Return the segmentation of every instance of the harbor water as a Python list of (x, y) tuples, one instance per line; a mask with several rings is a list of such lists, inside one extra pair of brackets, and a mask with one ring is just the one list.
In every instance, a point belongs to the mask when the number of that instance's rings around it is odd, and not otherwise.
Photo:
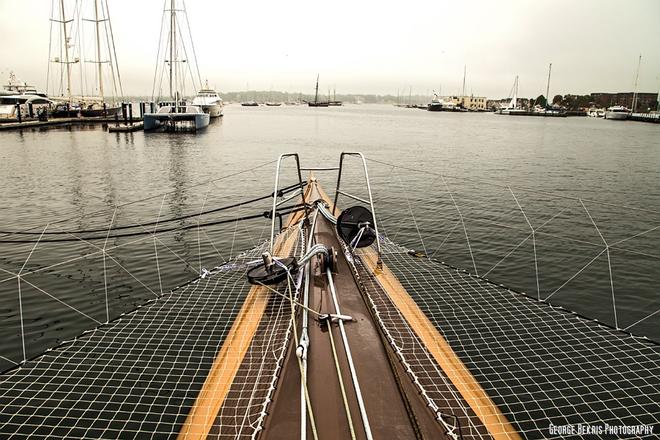
[[(436, 113), (377, 104), (312, 109), (300, 106), (256, 107), (226, 106), (222, 117), (198, 133), (108, 133), (99, 125), (0, 132), (0, 306), (1, 370), (149, 301), (269, 238), (270, 219), (236, 220), (269, 210), (271, 199), (211, 213), (204, 212), (272, 193), (277, 155), (298, 151), (303, 167), (336, 167), (341, 151), (361, 151), (366, 156), (380, 229), (389, 239), (496, 283), (632, 333), (660, 339), (660, 292), (660, 133), (658, 125), (587, 118), (514, 118), (486, 113)], [(347, 192), (366, 197), (361, 163), (349, 157), (341, 185)], [(318, 171), (316, 175), (328, 193), (334, 194), (336, 171)], [(281, 187), (296, 183), (293, 161), (284, 161)], [(355, 203), (340, 196), (340, 207)]]

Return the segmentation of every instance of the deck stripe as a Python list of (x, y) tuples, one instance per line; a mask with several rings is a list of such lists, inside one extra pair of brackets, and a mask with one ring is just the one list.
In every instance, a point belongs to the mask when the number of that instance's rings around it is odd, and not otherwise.
[(456, 354), (444, 338), (417, 305), (396, 277), (384, 264), (382, 268), (377, 268), (378, 254), (369, 247), (360, 254), (365, 266), (370, 270), (412, 328), (461, 394), (488, 430), (495, 440), (506, 439), (512, 440), (522, 438), (483, 389), (465, 365)]
[[(185, 422), (177, 438), (189, 440), (206, 438), (229, 391), (239, 368), (253, 339), (269, 300), (270, 292), (264, 286), (253, 286), (248, 294), (239, 314), (236, 318), (226, 339)], [(279, 256), (290, 255), (299, 234), (290, 234), (286, 237), (280, 235), (275, 239), (274, 254)], [(299, 222), (303, 215), (302, 210), (289, 215), (285, 228)], [(308, 187), (305, 194), (306, 200), (311, 189)]]

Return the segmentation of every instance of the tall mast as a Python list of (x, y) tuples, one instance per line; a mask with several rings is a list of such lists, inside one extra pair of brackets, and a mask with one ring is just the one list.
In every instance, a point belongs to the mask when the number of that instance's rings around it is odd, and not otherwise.
[(64, 44), (65, 58), (65, 63), (67, 75), (67, 90), (66, 95), (68, 100), (70, 104), (72, 100), (71, 91), (71, 68), (69, 59), (68, 44), (68, 35), (66, 26), (67, 22), (66, 23), (64, 4), (64, 0), (60, 0), (61, 16), (61, 21), (63, 29)]
[(550, 104), (549, 95), (549, 89), (551, 73), (552, 63), (550, 63), (549, 66), (549, 70), (547, 83), (546, 96), (546, 108), (549, 108)]
[(512, 103), (512, 107), (510, 104), (510, 107), (515, 108), (517, 108), (517, 104), (518, 86), (519, 78), (517, 75), (515, 78), (513, 90), (513, 97), (511, 103)]
[(319, 78), (319, 74), (317, 74), (316, 88), (315, 91), (315, 103), (319, 102), (318, 101), (318, 94)]
[(174, 78), (175, 70), (174, 66), (175, 40), (175, 0), (170, 0), (170, 46), (169, 69), (169, 83), (170, 95), (175, 102), (176, 100), (174, 88), (175, 83)]
[(103, 81), (102, 70), (102, 66), (100, 56), (101, 51), (100, 46), (100, 33), (99, 22), (100, 24), (98, 9), (98, 0), (95, 0), (94, 4), (95, 12), (96, 38), (96, 62), (98, 69), (99, 91), (99, 97), (103, 100), (104, 96)]
[(466, 75), (466, 65), (464, 65), (464, 71), (462, 89), (461, 104), (464, 108), (465, 106), (465, 93)]
[(635, 88), (633, 96), (632, 107), (633, 114), (636, 110), (637, 101), (638, 87), (638, 81), (642, 55), (640, 54), (638, 61), (638, 63), (635, 80), (635, 85), (634, 83)]

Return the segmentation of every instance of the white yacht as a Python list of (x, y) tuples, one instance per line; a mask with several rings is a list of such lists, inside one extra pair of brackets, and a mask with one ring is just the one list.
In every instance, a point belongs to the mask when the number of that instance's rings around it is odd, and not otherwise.
[(208, 113), (211, 118), (222, 116), (223, 108), (223, 101), (215, 90), (209, 87), (207, 80), (204, 88), (199, 90), (192, 102), (193, 105), (200, 106), (203, 112)]
[(19, 109), (20, 107), (21, 118), (35, 117), (45, 110), (48, 111), (51, 107), (52, 101), (46, 97), (39, 94), (18, 94), (14, 95), (0, 95), (0, 119), (17, 119)]
[(29, 85), (25, 82), (18, 81), (13, 72), (10, 72), (9, 79), (0, 92), (0, 119), (17, 119), (19, 110), (22, 118), (35, 117), (45, 109), (46, 111), (50, 110), (53, 103), (45, 93), (38, 92), (34, 86)]
[(631, 112), (627, 107), (619, 105), (616, 106), (613, 106), (608, 108), (605, 114), (605, 119), (620, 120), (627, 120)]

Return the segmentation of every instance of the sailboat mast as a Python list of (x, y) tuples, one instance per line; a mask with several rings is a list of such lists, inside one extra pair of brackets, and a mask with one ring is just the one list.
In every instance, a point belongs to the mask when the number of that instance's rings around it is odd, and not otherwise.
[(174, 57), (175, 35), (175, 0), (170, 0), (170, 46), (169, 69), (169, 83), (170, 95), (176, 102), (176, 98), (174, 94), (174, 75), (175, 71), (174, 64)]
[(72, 100), (71, 91), (71, 68), (69, 59), (68, 44), (68, 35), (66, 25), (67, 24), (65, 16), (64, 0), (60, 0), (61, 16), (61, 21), (63, 29), (64, 46), (65, 56), (65, 62), (67, 77), (67, 91), (66, 95), (68, 100), (70, 104)]
[(98, 70), (99, 90), (99, 95), (102, 100), (104, 99), (103, 79), (102, 72), (102, 66), (100, 56), (101, 51), (100, 44), (100, 24), (98, 6), (98, 0), (94, 1), (95, 14), (96, 36), (96, 62)]
[(318, 96), (319, 78), (319, 74), (317, 74), (317, 79), (315, 93), (315, 103), (319, 102), (318, 101)]
[(519, 81), (519, 77), (517, 76), (515, 77), (514, 86), (514, 91), (512, 101), (512, 103), (513, 105), (509, 107), (515, 108), (514, 109), (518, 107), (517, 105), (518, 85)]
[(466, 65), (464, 65), (464, 71), (462, 87), (462, 97), (465, 97), (465, 90), (466, 72)]
[(642, 55), (640, 54), (638, 61), (638, 63), (635, 80), (635, 87), (633, 96), (632, 107), (633, 114), (636, 110), (637, 101), (638, 87), (638, 81)]
[(550, 105), (549, 93), (549, 89), (551, 74), (552, 63), (550, 63), (549, 66), (549, 70), (547, 83), (546, 96), (546, 108), (548, 108), (551, 104)]

